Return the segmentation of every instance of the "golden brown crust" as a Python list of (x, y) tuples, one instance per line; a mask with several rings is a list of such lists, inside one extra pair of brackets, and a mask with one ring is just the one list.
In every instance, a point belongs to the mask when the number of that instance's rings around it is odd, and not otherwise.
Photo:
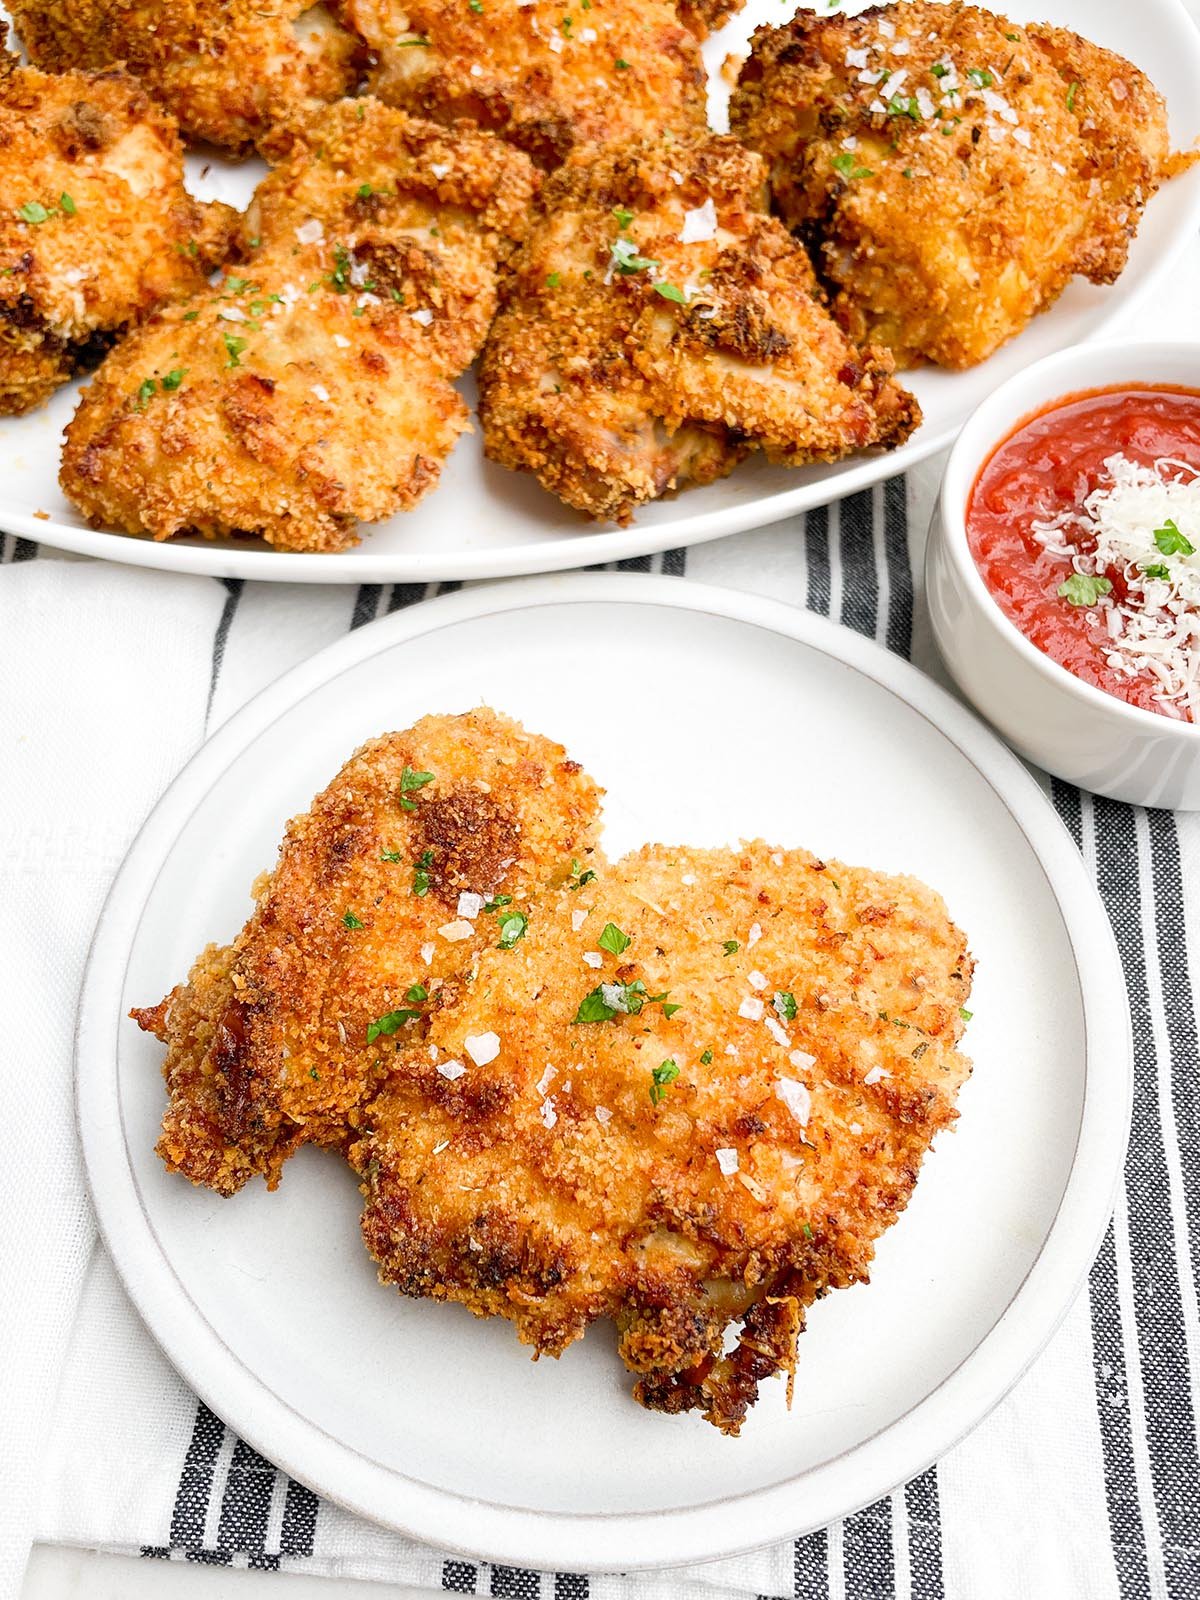
[(204, 285), (207, 270), (227, 253), (236, 215), (228, 207), (195, 202), (183, 187), (182, 152), (174, 122), (157, 108), (134, 80), (118, 72), (49, 74), (19, 66), (5, 52), (0, 34), (0, 302), (0, 414), (23, 412), (41, 403), (76, 371), (96, 363), (113, 340), (165, 301), (185, 297)]
[(565, 7), (554, 0), (483, 0), (476, 8), (455, 0), (344, 0), (345, 19), (368, 41), (376, 62), (368, 78), (373, 93), (421, 116), (450, 123), (465, 117), (517, 144), (544, 167), (554, 167), (579, 145), (700, 134), (706, 126), (706, 78), (694, 35), (680, 23), (672, 0), (589, 0), (585, 8)]
[(759, 28), (729, 109), (733, 132), (768, 158), (774, 201), (783, 220), (812, 244), (819, 273), (832, 289), (834, 312), (854, 340), (875, 339), (892, 350), (902, 366), (925, 360), (962, 368), (983, 360), (1057, 298), (1075, 273), (1108, 284), (1121, 272), (1143, 208), (1165, 174), (1168, 151), (1164, 102), (1144, 75), (1125, 60), (1062, 29), (1020, 25), (971, 5), (910, 1), (849, 16), (800, 12), (783, 28)]
[(333, 100), (354, 92), (363, 53), (361, 41), (340, 25), (323, 5), (311, 6), (307, 0), (14, 0), (9, 9), (32, 60), (56, 72), (78, 67), (100, 69), (122, 63), (175, 115), (186, 134), (241, 153), (251, 148), (280, 120), (307, 103)]
[[(368, 742), (286, 832), (277, 868), (256, 887), (256, 910), (232, 945), (205, 950), (190, 975), (160, 1005), (133, 1012), (138, 1024), (168, 1044), (164, 1072), (171, 1098), (158, 1149), (167, 1166), (225, 1195), (259, 1173), (275, 1188), (284, 1159), (302, 1142), (341, 1145), (353, 1135), (366, 1087), (401, 1041), (423, 1034), (427, 1013), (445, 1002), (482, 947), (495, 940), (507, 908), (459, 918), (459, 894), (510, 895), (514, 911), (543, 883), (571, 871), (571, 858), (594, 859), (599, 790), (558, 745), (527, 733), (510, 719), (482, 709), (460, 716), (427, 717), (409, 730)], [(370, 1039), (370, 1024), (391, 1015), (394, 1021)]]
[(155, 318), (111, 355), (84, 394), (67, 434), (61, 478), (64, 491), (97, 526), (164, 539), (185, 531), (211, 537), (256, 533), (283, 550), (337, 550), (358, 541), (357, 526), (412, 507), (433, 485), (469, 414), (451, 382), (471, 363), (496, 306), (496, 267), (524, 225), (535, 174), (526, 157), (474, 129), (444, 130), (368, 100), (341, 103), (272, 135), (278, 166), (264, 179), (242, 223), (244, 264), (213, 288)]
[(508, 467), (529, 471), (568, 504), (595, 516), (627, 521), (638, 505), (680, 485), (711, 482), (756, 448), (786, 465), (841, 458), (855, 449), (899, 445), (920, 419), (916, 401), (891, 381), (891, 358), (881, 348), (856, 349), (840, 332), (822, 305), (806, 254), (765, 211), (765, 171), (761, 160), (727, 137), (582, 154), (545, 181), (529, 238), (513, 262), (480, 365), (480, 411), (487, 455)]
[[(458, 1301), (480, 1316), (504, 1315), (539, 1353), (558, 1354), (597, 1318), (612, 1317), (642, 1403), (666, 1411), (697, 1409), (722, 1429), (736, 1433), (763, 1377), (790, 1367), (805, 1308), (826, 1290), (866, 1279), (875, 1241), (905, 1206), (931, 1138), (955, 1118), (954, 1098), (970, 1067), (957, 1049), (972, 972), (964, 941), (936, 895), (913, 879), (890, 877), (758, 843), (723, 852), (648, 846), (583, 885), (545, 893), (530, 905), (527, 934), (509, 950), (487, 948), (418, 1046), (396, 1053), (350, 1158), (364, 1177), (364, 1237), (385, 1278), (410, 1295)], [(597, 1021), (577, 1021), (581, 1004), (605, 986), (618, 1010)], [(725, 1330), (743, 1321), (737, 1349), (722, 1354)]]
[(678, 10), (681, 20), (702, 41), (722, 26), (733, 16), (742, 10), (746, 0), (679, 0)]

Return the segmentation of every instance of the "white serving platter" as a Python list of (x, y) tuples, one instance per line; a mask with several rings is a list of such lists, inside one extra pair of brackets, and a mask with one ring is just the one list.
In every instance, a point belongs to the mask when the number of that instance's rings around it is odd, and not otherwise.
[[(1046, 1342), (1083, 1280), (1106, 1223), (1126, 1141), (1133, 1072), (1123, 982), (1108, 923), (1075, 848), (1034, 779), (977, 719), (907, 664), (852, 633), (773, 601), (645, 575), (582, 574), (467, 589), (364, 627), (287, 675), (222, 727), (168, 789), (125, 861), (98, 927), (80, 1005), (76, 1102), (88, 1176), (103, 1236), (135, 1305), (173, 1363), (208, 1404), (262, 1453), (323, 1495), (423, 1541), (514, 1565), (623, 1571), (711, 1558), (829, 1523), (921, 1471), (996, 1404)], [(924, 879), (942, 891), (978, 962), (966, 1047), (975, 1063), (956, 1129), (938, 1140), (907, 1212), (881, 1242), (871, 1284), (830, 1296), (811, 1311), (789, 1413), (783, 1381), (772, 1382), (736, 1441), (691, 1416), (668, 1418), (640, 1410), (603, 1324), (556, 1361), (532, 1362), (506, 1323), (476, 1321), (462, 1308), (404, 1300), (379, 1284), (357, 1237), (359, 1195), (339, 1158), (309, 1148), (292, 1161), (275, 1196), (257, 1186), (225, 1202), (164, 1171), (152, 1151), (164, 1102), (160, 1046), (126, 1019), (130, 1005), (156, 1002), (208, 941), (230, 938), (248, 913), (251, 880), (273, 860), (282, 829), (366, 736), (486, 701), (561, 741), (608, 788), (606, 846), (613, 855), (647, 840), (716, 844), (756, 836)]]
[[(343, 554), (275, 552), (260, 541), (151, 540), (90, 529), (57, 488), (61, 435), (76, 405), (78, 384), (60, 391), (49, 406), (21, 418), (0, 420), (0, 528), (65, 550), (173, 571), (290, 582), (424, 581), (481, 578), (559, 570), (696, 544), (775, 521), (857, 491), (912, 466), (949, 444), (973, 410), (999, 383), (1039, 357), (1110, 331), (1153, 294), (1200, 229), (1200, 166), (1167, 185), (1150, 205), (1121, 280), (1109, 288), (1074, 282), (1056, 305), (989, 361), (966, 373), (920, 370), (906, 378), (922, 404), (925, 421), (905, 446), (889, 455), (857, 456), (839, 464), (788, 471), (753, 459), (722, 482), (646, 506), (629, 528), (595, 524), (558, 503), (532, 479), (484, 461), (478, 430), (459, 442), (437, 489), (414, 510), (363, 530), (362, 543)], [(1005, 9), (1016, 21), (1052, 20), (1124, 54), (1148, 73), (1167, 98), (1174, 141), (1184, 148), (1200, 135), (1200, 33), (1179, 0), (1015, 0)], [(744, 53), (753, 26), (784, 21), (790, 9), (776, 0), (749, 0), (744, 10), (706, 43), (712, 123), (723, 128), (729, 89), (717, 70), (728, 52)], [(243, 207), (263, 167), (257, 161), (240, 165), (208, 155), (188, 158), (193, 190)], [(468, 375), (462, 389), (473, 402), (473, 379)]]

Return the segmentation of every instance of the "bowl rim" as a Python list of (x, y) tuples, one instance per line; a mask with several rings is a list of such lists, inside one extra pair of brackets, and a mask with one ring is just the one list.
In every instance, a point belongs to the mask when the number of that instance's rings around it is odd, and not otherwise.
[[(1189, 742), (1200, 736), (1200, 726), (1134, 705), (1077, 677), (1072, 671), (1039, 649), (1004, 612), (985, 582), (968, 546), (965, 510), (970, 493), (987, 461), (1027, 421), (1070, 400), (1112, 388), (1169, 386), (1192, 388), (1200, 398), (1200, 340), (1177, 341), (1131, 339), (1073, 346), (1044, 357), (1010, 377), (974, 410), (949, 452), (935, 504), (935, 516), (941, 522), (943, 547), (959, 584), (993, 628), (1014, 652), (1060, 693), (1072, 694), (1095, 713), (1106, 714), (1125, 725), (1128, 732), (1155, 733)], [(1154, 366), (1189, 362), (1196, 371), (1192, 385), (1178, 377), (1154, 376)], [(1144, 358), (1147, 372), (1139, 377), (1121, 376), (1132, 356)], [(1026, 391), (1031, 383), (1046, 394), (1017, 405), (1013, 394)]]

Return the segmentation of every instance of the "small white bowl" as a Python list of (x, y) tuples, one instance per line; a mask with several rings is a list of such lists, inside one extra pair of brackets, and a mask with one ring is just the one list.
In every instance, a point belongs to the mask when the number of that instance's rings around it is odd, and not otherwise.
[(947, 464), (926, 550), (925, 581), (935, 638), (945, 662), (962, 691), (1020, 754), (1049, 772), (1080, 786), (1133, 804), (1200, 810), (1200, 727), (1138, 708), (1081, 681), (1030, 642), (994, 601), (968, 548), (964, 514), (975, 478), (994, 450), (1025, 418), (1077, 393), (1116, 386), (1167, 384), (1200, 389), (1200, 344), (1128, 343), (1083, 345), (1043, 359), (1001, 385), (974, 413), (958, 437)]

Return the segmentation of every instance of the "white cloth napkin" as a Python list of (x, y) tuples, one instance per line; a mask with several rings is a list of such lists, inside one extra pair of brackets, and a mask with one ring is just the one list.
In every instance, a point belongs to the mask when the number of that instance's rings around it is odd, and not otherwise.
[[(143, 1330), (94, 1235), (72, 1124), (71, 1071), (73, 1013), (92, 928), (121, 855), (160, 791), (209, 731), (264, 685), (391, 599), (385, 590), (229, 584), (53, 556), (6, 537), (0, 580), (0, 956), (5, 988), (6, 1091), (0, 1122), (0, 1597), (16, 1595), (31, 1539), (413, 1582), (515, 1597), (682, 1600), (725, 1594), (976, 1600), (1200, 1595), (1200, 1483), (1196, 1441), (1200, 1203), (1200, 1089), (1191, 983), (1200, 901), (1200, 820), (1098, 805), (1056, 785), (1055, 799), (1098, 863), (1122, 944), (1139, 1024), (1139, 1121), (1126, 1191), (1090, 1285), (1050, 1347), (1002, 1407), (930, 1472), (868, 1510), (807, 1540), (721, 1563), (636, 1579), (570, 1579), (452, 1561), (323, 1504), (248, 1451), (196, 1403)], [(820, 606), (847, 621), (851, 548), (883, 550), (884, 490), (858, 500), (866, 534), (835, 510), (696, 549), (686, 559), (686, 576)], [(1198, 250), (1135, 329), (1153, 336), (1200, 336)], [(940, 463), (916, 471), (906, 485), (911, 569), (918, 577), (911, 650), (919, 665), (934, 669), (919, 589), (923, 537)], [(828, 597), (809, 568), (809, 548), (832, 562)], [(895, 590), (889, 615), (909, 627)]]

